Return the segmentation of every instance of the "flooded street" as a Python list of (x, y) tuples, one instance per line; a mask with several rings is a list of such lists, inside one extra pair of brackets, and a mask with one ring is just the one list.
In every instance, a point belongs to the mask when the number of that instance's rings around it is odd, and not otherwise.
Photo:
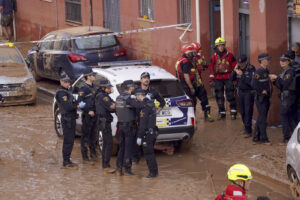
[[(52, 113), (52, 97), (39, 92), (36, 106), (0, 107), (2, 117), (0, 124), (0, 199), (145, 199), (212, 199), (224, 190), (228, 182), (226, 178), (226, 172), (229, 166), (237, 162), (247, 163), (252, 171), (252, 166), (265, 169), (267, 171), (274, 167), (274, 163), (268, 161), (267, 154), (272, 149), (264, 149), (259, 156), (252, 160), (250, 155), (254, 154), (262, 148), (276, 148), (275, 154), (284, 154), (284, 147), (276, 147), (256, 146), (242, 137), (227, 138), (226, 134), (240, 128), (239, 120), (233, 122), (229, 120), (222, 122), (217, 122), (204, 125), (201, 116), (197, 123), (198, 127), (190, 150), (177, 151), (172, 157), (161, 152), (157, 152), (160, 177), (149, 180), (143, 177), (148, 173), (145, 160), (133, 166), (134, 177), (125, 176), (121, 177), (114, 174), (107, 174), (103, 172), (99, 161), (92, 165), (82, 164), (79, 138), (76, 139), (72, 155), (72, 160), (79, 165), (77, 169), (62, 169), (62, 162), (61, 149), (63, 140), (57, 137), (54, 128)], [(254, 178), (248, 198), (253, 199), (260, 195), (265, 195), (274, 200), (285, 200), (292, 199), (287, 185), (282, 184), (266, 177), (254, 173)], [(281, 171), (283, 159), (278, 159), (276, 172), (271, 173), (286, 180), (286, 175)], [(110, 163), (115, 166), (115, 156)], [(224, 129), (224, 124), (229, 127)], [(225, 130), (220, 131), (220, 127)]]

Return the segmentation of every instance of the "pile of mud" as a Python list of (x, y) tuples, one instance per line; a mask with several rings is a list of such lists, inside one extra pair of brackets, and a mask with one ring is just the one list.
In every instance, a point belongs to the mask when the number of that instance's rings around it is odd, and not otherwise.
[(23, 63), (1, 63), (0, 66), (0, 76), (13, 77), (22, 77), (27, 76), (28, 73)]

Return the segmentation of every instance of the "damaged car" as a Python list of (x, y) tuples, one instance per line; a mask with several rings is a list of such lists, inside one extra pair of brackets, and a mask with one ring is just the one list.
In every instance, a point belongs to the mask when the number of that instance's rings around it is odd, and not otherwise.
[(35, 104), (36, 100), (37, 87), (34, 79), (22, 55), (16, 47), (11, 43), (7, 43), (0, 47), (0, 94), (2, 97), (2, 101), (1, 106), (6, 105), (34, 104)]

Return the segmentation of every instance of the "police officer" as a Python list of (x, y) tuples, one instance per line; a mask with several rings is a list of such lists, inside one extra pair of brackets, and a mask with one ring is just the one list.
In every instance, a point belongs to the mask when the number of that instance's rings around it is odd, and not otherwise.
[(125, 90), (116, 98), (116, 112), (118, 119), (118, 125), (117, 123), (118, 129), (117, 137), (118, 139), (119, 147), (116, 164), (117, 168), (117, 173), (123, 176), (123, 172), (122, 168), (124, 167), (125, 171), (124, 173), (128, 175), (134, 175), (131, 170), (132, 162), (132, 149), (135, 142), (136, 122), (136, 110), (130, 105), (127, 102), (135, 88), (134, 82), (131, 80), (127, 80), (122, 83), (121, 87)]
[(75, 135), (75, 131), (77, 115), (77, 103), (74, 98), (71, 92), (68, 90), (70, 86), (70, 82), (71, 80), (66, 74), (62, 74), (60, 78), (60, 86), (56, 93), (55, 98), (59, 108), (61, 115), (61, 120), (64, 138), (62, 150), (63, 160), (63, 166), (68, 168), (72, 168), (76, 166), (75, 165), (70, 159), (71, 153), (73, 148)]
[[(177, 76), (182, 85), (186, 92), (194, 101), (196, 106), (197, 97), (201, 102), (202, 109), (204, 113), (204, 117), (205, 121), (213, 122), (214, 121), (211, 117), (210, 112), (210, 106), (208, 102), (207, 93), (201, 78), (201, 73), (202, 67), (203, 62), (202, 58), (198, 54), (201, 48), (200, 44), (196, 43), (192, 43), (191, 45), (186, 45), (182, 47), (182, 57), (179, 58), (176, 64), (176, 70)], [(199, 71), (198, 67), (201, 68)]]
[(255, 71), (254, 76), (252, 80), (252, 87), (256, 92), (255, 102), (257, 107), (258, 115), (255, 127), (253, 139), (254, 144), (255, 144), (260, 141), (265, 144), (271, 144), (267, 136), (266, 127), (267, 129), (267, 117), (270, 105), (270, 99), (272, 91), (271, 90), (270, 84), (269, 71), (267, 68), (269, 66), (271, 58), (267, 53), (262, 53), (258, 55), (258, 61), (260, 64), (259, 68)]
[(282, 126), (283, 138), (283, 143), (286, 144), (289, 140), (293, 131), (296, 126), (296, 122), (294, 121), (293, 110), (293, 105), (295, 105), (296, 97), (296, 91), (294, 77), (295, 76), (294, 69), (292, 65), (291, 59), (287, 52), (280, 57), (280, 64), (283, 70), (283, 72), (278, 76), (274, 75), (270, 75), (271, 81), (273, 81), (275, 85), (279, 90), (280, 88), (280, 117)]
[(234, 86), (232, 81), (230, 81), (230, 76), (235, 67), (237, 63), (235, 58), (232, 53), (228, 52), (225, 47), (226, 42), (224, 38), (219, 37), (215, 41), (216, 51), (211, 57), (211, 61), (209, 65), (210, 73), (209, 79), (211, 87), (215, 89), (216, 100), (218, 105), (219, 111), (219, 115), (218, 119), (223, 119), (226, 117), (225, 106), (224, 90), (225, 88), (226, 98), (230, 105), (230, 111), (231, 119), (235, 121), (237, 113), (236, 106), (236, 101), (234, 95)]
[[(159, 103), (159, 105), (157, 109), (157, 113), (158, 113), (162, 110), (165, 105), (166, 102), (156, 90), (150, 86), (150, 74), (147, 72), (143, 72), (140, 77), (140, 86), (136, 88), (136, 89), (134, 92), (135, 95), (136, 91), (141, 89), (144, 90), (145, 94), (149, 96), (152, 100), (157, 100)], [(134, 143), (133, 157), (133, 161), (136, 163), (138, 163), (140, 159), (141, 153), (141, 149)], [(137, 109), (138, 114), (139, 113), (139, 109)], [(137, 117), (139, 117), (138, 115)], [(138, 122), (138, 119), (137, 120)]]
[(255, 71), (255, 67), (248, 63), (247, 59), (248, 59), (246, 55), (242, 54), (238, 59), (238, 63), (231, 75), (230, 79), (233, 81), (237, 80), (238, 99), (240, 112), (244, 126), (244, 131), (245, 137), (250, 137), (252, 133), (252, 120), (253, 112), (254, 98), (254, 94), (253, 90), (251, 86), (252, 77)]
[(156, 141), (158, 130), (156, 126), (156, 110), (154, 102), (145, 97), (147, 96), (146, 95), (144, 90), (140, 88), (135, 91), (137, 101), (141, 102), (145, 104), (140, 110), (139, 115), (139, 124), (137, 138), (136, 143), (140, 146), (142, 145), (143, 150), (147, 165), (149, 170), (149, 174), (146, 178), (153, 178), (158, 176), (158, 169), (155, 155), (154, 150), (154, 145)]
[(90, 153), (90, 157), (93, 161), (97, 160), (96, 149), (96, 142), (95, 142), (97, 139), (96, 135), (97, 119), (95, 113), (96, 110), (95, 105), (96, 88), (94, 87), (93, 82), (95, 80), (96, 72), (91, 71), (87, 73), (85, 73), (86, 83), (81, 87), (79, 91), (78, 102), (84, 102), (85, 104), (84, 108), (82, 108), (82, 128), (81, 145), (81, 149), (82, 157), (84, 162), (89, 162), (91, 161), (88, 156), (88, 146), (89, 148)]
[(102, 166), (105, 170), (109, 171), (111, 166), (110, 164), (110, 160), (113, 146), (113, 142), (111, 124), (112, 120), (113, 122), (113, 117), (111, 113), (115, 113), (115, 102), (111, 99), (112, 98), (108, 95), (113, 92), (112, 87), (113, 87), (109, 82), (109, 81), (105, 79), (106, 80), (100, 80), (99, 87), (100, 85), (99, 90), (96, 96), (95, 104), (96, 108), (96, 112), (98, 119), (98, 130), (102, 131), (103, 138), (102, 159)]

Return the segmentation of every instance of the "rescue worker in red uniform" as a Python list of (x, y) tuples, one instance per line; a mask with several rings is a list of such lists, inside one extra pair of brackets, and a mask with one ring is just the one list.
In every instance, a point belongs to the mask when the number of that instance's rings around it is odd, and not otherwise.
[(226, 115), (224, 103), (225, 103), (224, 91), (225, 89), (226, 97), (230, 105), (230, 112), (232, 120), (236, 119), (237, 112), (236, 107), (236, 101), (234, 95), (234, 83), (230, 80), (230, 76), (232, 72), (235, 68), (237, 62), (235, 58), (232, 53), (228, 52), (225, 47), (226, 41), (220, 37), (215, 40), (216, 51), (211, 57), (211, 61), (209, 66), (210, 70), (210, 75), (209, 79), (211, 87), (213, 87), (215, 91), (216, 99), (218, 105), (219, 111), (219, 119), (225, 119)]
[(227, 175), (228, 176), (228, 180), (232, 182), (232, 184), (229, 184), (224, 192), (216, 197), (215, 200), (249, 200), (246, 196), (246, 191), (248, 191), (250, 187), (252, 176), (251, 172), (247, 166), (242, 164), (236, 164), (229, 168)]
[(175, 66), (177, 76), (185, 91), (190, 97), (192, 99), (196, 102), (196, 98), (198, 98), (201, 102), (202, 109), (204, 113), (204, 117), (205, 121), (212, 122), (214, 121), (211, 117), (210, 112), (210, 106), (208, 103), (207, 93), (196, 65), (194, 61), (195, 61), (195, 49), (193, 45), (186, 45), (182, 47), (182, 55), (178, 60)]

